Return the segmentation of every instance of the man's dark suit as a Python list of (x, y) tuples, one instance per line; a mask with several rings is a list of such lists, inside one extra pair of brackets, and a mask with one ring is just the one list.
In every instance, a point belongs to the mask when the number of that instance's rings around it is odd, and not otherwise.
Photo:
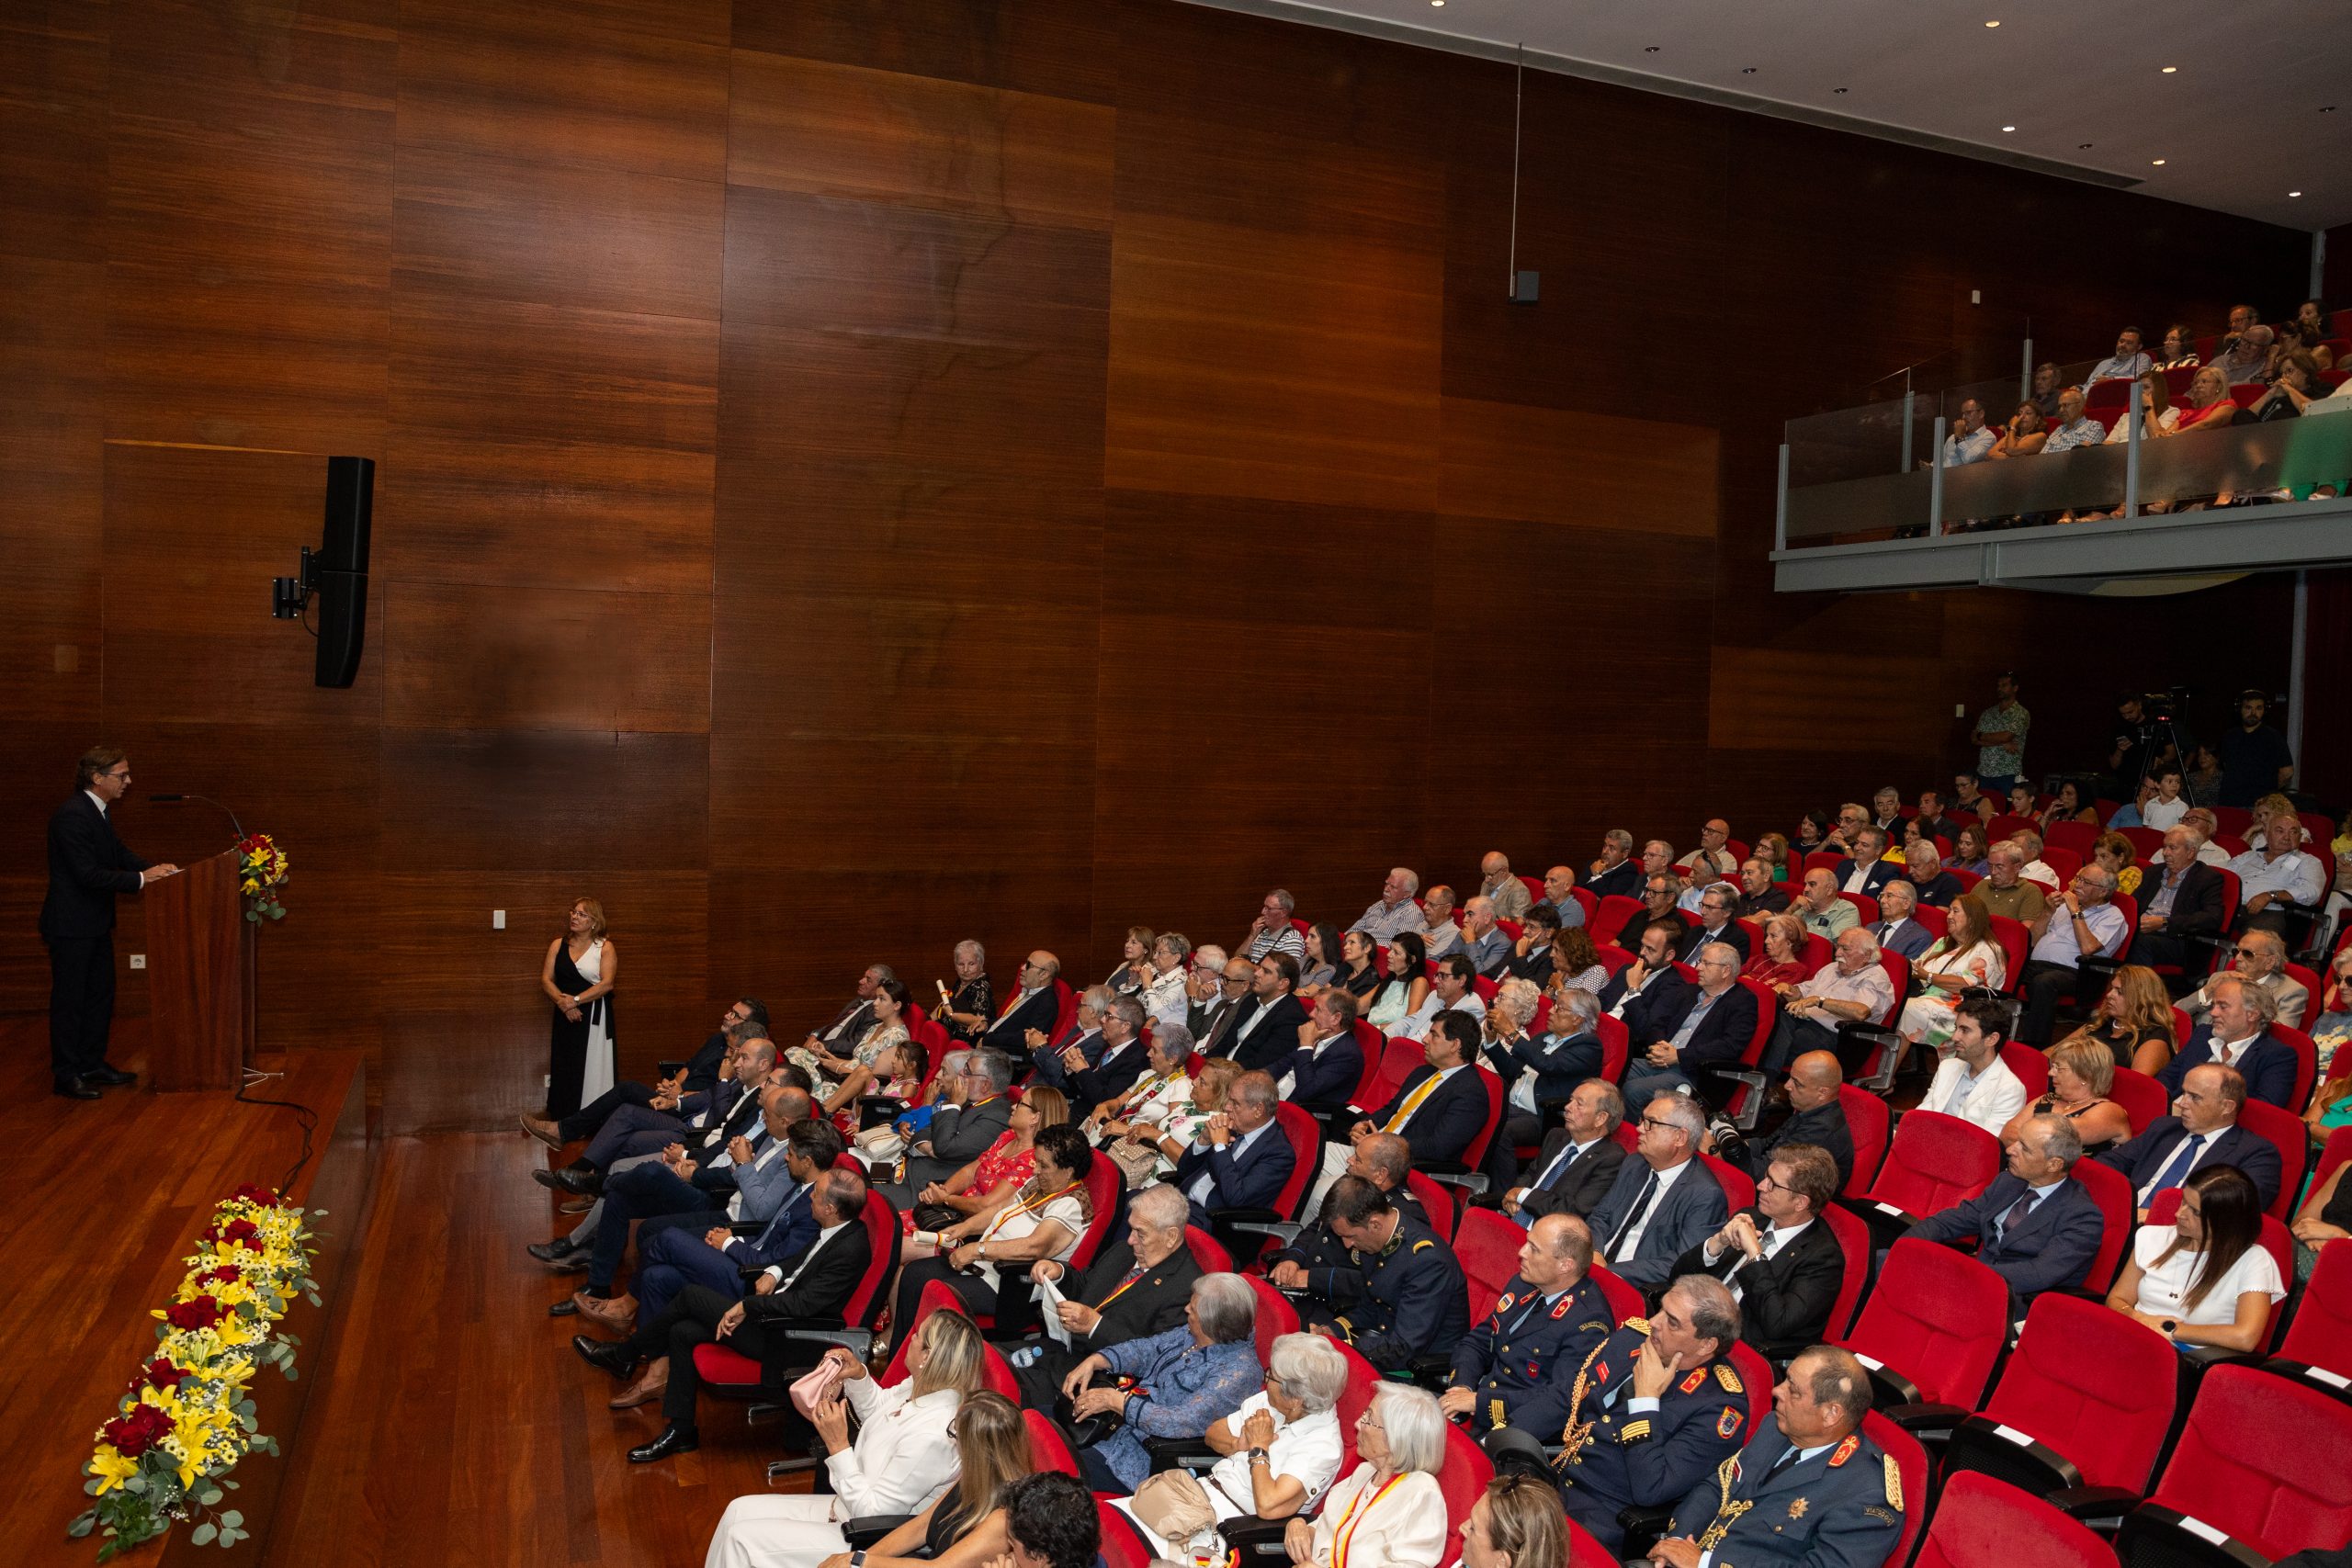
[[(1673, 1264), (1669, 1279), (1699, 1272), (1735, 1283), (1740, 1293), (1743, 1339), (1769, 1359), (1782, 1359), (1823, 1340), (1844, 1278), (1844, 1250), (1826, 1223), (1815, 1219), (1768, 1258), (1740, 1265), (1746, 1254), (1730, 1247), (1712, 1265), (1705, 1258), (1705, 1238), (1684, 1252)], [(1762, 1234), (1770, 1222), (1753, 1207), (1747, 1212)]]
[(1568, 1100), (1578, 1083), (1600, 1074), (1606, 1055), (1598, 1033), (1588, 1032), (1564, 1037), (1552, 1034), (1523, 1036), (1512, 1043), (1510, 1055), (1522, 1070), (1535, 1072), (1534, 1097), (1539, 1107), (1545, 1111)]
[(1062, 1060), (1062, 1053), (1071, 1046), (1078, 1046), (1089, 1068), (1100, 1065), (1105, 1047), (1100, 1030), (1082, 1030), (1075, 1021), (1059, 1040), (1049, 1042), (1027, 1053), (1026, 1060), (1032, 1071), (1032, 1082), (1067, 1090), (1072, 1075)]
[(1995, 1239), (1996, 1229), (2028, 1190), (2023, 1179), (2005, 1170), (1981, 1195), (1921, 1221), (1907, 1235), (1947, 1246), (1971, 1240), (1977, 1244), (1976, 1257), (2009, 1283), (2013, 1322), (2035, 1294), (2054, 1288), (2070, 1288), (2080, 1283), (2104, 1236), (2104, 1218), (2097, 1201), (2080, 1183), (2068, 1179), (2040, 1201), (2023, 1220)]
[[(1696, 990), (1691, 982), (1683, 979), (1679, 972), (1669, 967), (1645, 976), (1642, 989), (1616, 1014), (1628, 1025), (1629, 1034), (1636, 1030), (1644, 1014), (1658, 1007), (1673, 1005), (1671, 999), (1679, 994)], [(1614, 1011), (1627, 994), (1626, 976), (1633, 972), (1630, 965), (1611, 977), (1597, 998), (1603, 1011)]]
[[(1489, 1108), (1482, 1070), (1475, 1066), (1464, 1066), (1434, 1089), (1397, 1131), (1408, 1142), (1415, 1161), (1460, 1161), (1472, 1140), (1487, 1126)], [(1367, 1117), (1376, 1130), (1386, 1130), (1391, 1119), (1437, 1069), (1425, 1065), (1410, 1074), (1389, 1102)]]
[(1122, 1095), (1141, 1077), (1148, 1066), (1148, 1049), (1139, 1033), (1116, 1050), (1104, 1049), (1099, 1061), (1088, 1069), (1069, 1076), (1067, 1086), (1073, 1120), (1082, 1119), (1094, 1107)]
[(1363, 1050), (1351, 1030), (1330, 1038), (1315, 1052), (1295, 1044), (1290, 1054), (1267, 1068), (1279, 1084), (1284, 1077), (1294, 1079), (1285, 1099), (1314, 1115), (1336, 1112), (1346, 1108), (1363, 1076), (1365, 1063)]
[(1600, 873), (1585, 874), (1579, 878), (1579, 885), (1591, 893), (1596, 901), (1612, 896), (1634, 897), (1642, 884), (1643, 872), (1639, 862), (1629, 859)]
[(1727, 1201), (1721, 1185), (1701, 1159), (1694, 1156), (1662, 1197), (1657, 1198), (1632, 1257), (1614, 1262), (1606, 1256), (1631, 1217), (1653, 1171), (1646, 1160), (1626, 1158), (1611, 1190), (1589, 1218), (1597, 1258), (1619, 1276), (1645, 1292), (1656, 1291), (1670, 1281), (1673, 1263), (1689, 1248), (1721, 1228), (1729, 1219)]
[(78, 790), (51, 815), (47, 832), (49, 883), (38, 927), (50, 950), (52, 984), (49, 1012), (52, 1077), (62, 1084), (105, 1067), (116, 983), (112, 934), (116, 923), (115, 897), (139, 891), (149, 863), (130, 852), (115, 835), (109, 818), (87, 790)]
[(1750, 956), (1750, 940), (1747, 929), (1735, 918), (1717, 931), (1707, 931), (1703, 925), (1693, 925), (1679, 945), (1676, 956), (1680, 962), (1695, 964), (1699, 950), (1710, 942), (1723, 942), (1735, 948), (1743, 965)]
[(1240, 1003), (1227, 999), (1220, 989), (1206, 1004), (1195, 1004), (1188, 1009), (1188, 1028), (1195, 1040), (1196, 1047), (1204, 1056), (1218, 1054), (1211, 1048), (1221, 1043), (1222, 1033), (1230, 1032), (1230, 1023)]
[[(2277, 1148), (2267, 1139), (2234, 1122), (2208, 1137), (2196, 1168), (2222, 1163), (2235, 1166), (2255, 1183), (2266, 1209), (2278, 1197), (2281, 1179), (2281, 1163)], [(2164, 1171), (2188, 1134), (2177, 1115), (2161, 1117), (2129, 1142), (2097, 1157), (2123, 1172), (2135, 1191)]]
[[(2249, 1097), (2283, 1109), (2299, 1110), (2291, 1103), (2301, 1064), (2295, 1050), (2264, 1030), (2252, 1040), (2237, 1061), (2237, 1069), (2246, 1080)], [(2211, 1063), (2215, 1058), (2211, 1024), (2200, 1023), (2171, 1062), (2155, 1076), (2170, 1099), (2179, 1094), (2186, 1074), (2196, 1066)]]
[(1940, 872), (1924, 883), (1911, 880), (1919, 905), (1935, 908), (1947, 908), (1962, 892), (1959, 881), (1948, 872)]
[[(1883, 859), (1872, 863), (1864, 874), (1863, 886), (1857, 891), (1874, 899), (1886, 884), (1900, 874), (1900, 868)], [(1834, 870), (1837, 886), (1841, 892), (1846, 890), (1856, 868), (1851, 857), (1840, 859)]]
[[(823, 1243), (789, 1283), (765, 1296), (724, 1292), (699, 1284), (687, 1284), (659, 1315), (644, 1315), (628, 1343), (639, 1355), (671, 1357), (670, 1379), (662, 1402), (663, 1414), (673, 1425), (694, 1427), (699, 1381), (694, 1352), (699, 1345), (717, 1342), (716, 1326), (728, 1311), (741, 1304), (746, 1318), (725, 1342), (731, 1350), (765, 1364), (789, 1343), (772, 1337), (772, 1325), (791, 1318), (839, 1319), (872, 1258), (871, 1242), (861, 1221), (852, 1220)], [(786, 1385), (785, 1368), (766, 1365), (762, 1384), (780, 1391)], [(809, 1348), (806, 1360), (812, 1365), (820, 1350)]]
[(1935, 940), (1933, 932), (1917, 919), (1907, 917), (1900, 920), (1883, 919), (1863, 927), (1883, 951), (1904, 958), (1917, 958), (1926, 953)]
[(1678, 950), (1694, 922), (1686, 913), (1679, 909), (1671, 909), (1662, 915), (1652, 915), (1645, 906), (1626, 920), (1614, 940), (1614, 945), (1626, 952), (1638, 954), (1642, 939), (1648, 926), (1654, 923), (1664, 922), (1675, 928), (1674, 942)]
[(1736, 908), (1736, 914), (1742, 919), (1766, 917), (1787, 910), (1791, 908), (1792, 897), (1788, 889), (1780, 886), (1771, 886), (1759, 895), (1742, 895)]
[(1265, 1070), (1298, 1046), (1298, 1029), (1308, 1021), (1306, 1010), (1295, 995), (1285, 992), (1268, 1006), (1253, 994), (1240, 1004), (1231, 1029), (1226, 1032), (1215, 1055), (1230, 1056), (1246, 1071)]
[[(2221, 870), (2198, 860), (2182, 874), (2161, 931), (2135, 933), (2128, 952), (2128, 963), (2143, 965), (2185, 964), (2193, 957), (2190, 936), (2216, 934), (2221, 931), (2226, 883)], [(2161, 889), (2167, 870), (2160, 865), (2143, 877), (2136, 898), (2143, 916)], [(2195, 953), (2208, 951), (2198, 943)]]
[(1008, 1131), (1012, 1102), (1001, 1093), (981, 1103), (961, 1107), (943, 1106), (934, 1112), (929, 1138), (933, 1150), (930, 1156), (910, 1155), (906, 1160), (906, 1178), (902, 1185), (884, 1189), (895, 1206), (904, 1213), (912, 1195), (930, 1183), (943, 1181), (983, 1153)]
[(1554, 969), (1553, 947), (1548, 943), (1541, 947), (1531, 948), (1527, 953), (1515, 957), (1506, 968), (1510, 976), (1532, 980), (1540, 987), (1547, 982)]
[(1520, 1199), (1521, 1209), (1532, 1218), (1560, 1213), (1586, 1218), (1611, 1190), (1628, 1155), (1626, 1149), (1612, 1137), (1603, 1137), (1555, 1174), (1550, 1168), (1571, 1140), (1565, 1127), (1553, 1130), (1529, 1173), (1531, 1183), (1548, 1175), (1549, 1183), (1540, 1188), (1531, 1184)]
[(1836, 1100), (1788, 1117), (1762, 1140), (1729, 1145), (1716, 1150), (1717, 1156), (1753, 1179), (1765, 1175), (1774, 1150), (1795, 1143), (1818, 1146), (1830, 1154), (1837, 1167), (1840, 1192), (1851, 1180), (1856, 1156), (1852, 1134), (1841, 1102)]
[[(1237, 1161), (1231, 1143), (1223, 1147), (1187, 1147), (1171, 1178), (1171, 1184), (1188, 1196), (1193, 1225), (1207, 1229), (1213, 1210), (1271, 1207), (1295, 1168), (1296, 1155), (1279, 1123), (1271, 1122), (1249, 1141), (1249, 1146)], [(1192, 1199), (1192, 1189), (1204, 1173), (1210, 1179), (1207, 1203)]]
[(1117, 1344), (1162, 1333), (1182, 1324), (1199, 1267), (1188, 1247), (1180, 1247), (1156, 1268), (1142, 1270), (1130, 1284), (1127, 1277), (1136, 1269), (1134, 1254), (1122, 1235), (1116, 1245), (1107, 1246), (1089, 1269), (1074, 1282), (1067, 1272), (1058, 1283), (1066, 1299), (1097, 1309), (1101, 1320), (1091, 1333), (1074, 1333), (1067, 1349), (1049, 1337), (1031, 1341), (1042, 1353), (1037, 1360), (1017, 1369), (1016, 1377), (1029, 1407), (1049, 1410), (1065, 1377), (1086, 1356)]
[(979, 1044), (1002, 1052), (1017, 1063), (1027, 1059), (1026, 1032), (1032, 1028), (1051, 1035), (1058, 1018), (1059, 994), (1051, 983), (1018, 1003), (989, 1026), (980, 1038)]
[(1671, 1042), (1697, 1007), (1703, 993), (1696, 987), (1681, 988), (1672, 998), (1644, 1009), (1639, 1029), (1631, 1032), (1633, 1046), (1623, 1086), (1629, 1108), (1678, 1079), (1689, 1082), (1702, 1098), (1713, 1098), (1713, 1067), (1736, 1064), (1756, 1032), (1758, 1015), (1755, 995), (1736, 981), (1713, 1001), (1679, 1050), (1677, 1063), (1663, 1068), (1650, 1066), (1643, 1054), (1649, 1044)]

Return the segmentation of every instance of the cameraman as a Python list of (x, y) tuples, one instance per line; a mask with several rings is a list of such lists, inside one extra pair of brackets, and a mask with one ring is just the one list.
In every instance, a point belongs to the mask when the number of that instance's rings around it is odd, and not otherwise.
[(2135, 800), (2141, 782), (2157, 769), (2166, 765), (2178, 765), (2182, 760), (2177, 732), (2171, 723), (2170, 699), (2153, 694), (2125, 694), (2118, 700), (2106, 769), (2108, 776), (2100, 792), (2111, 800)]

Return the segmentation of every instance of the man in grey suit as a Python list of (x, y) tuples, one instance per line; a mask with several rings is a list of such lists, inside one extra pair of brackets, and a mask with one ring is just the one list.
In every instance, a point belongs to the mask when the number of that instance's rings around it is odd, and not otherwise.
[(944, 1180), (983, 1153), (1008, 1131), (1012, 1104), (1005, 1094), (1012, 1078), (1012, 1060), (999, 1050), (984, 1049), (972, 1053), (962, 1082), (955, 1087), (956, 1102), (941, 1105), (933, 1114), (929, 1137), (913, 1145), (906, 1160), (903, 1181), (878, 1188), (902, 1213), (926, 1186)]
[(1589, 1214), (1609, 1193), (1628, 1156), (1614, 1134), (1625, 1111), (1620, 1089), (1604, 1078), (1591, 1077), (1579, 1084), (1562, 1107), (1566, 1124), (1549, 1134), (1524, 1183), (1503, 1192), (1501, 1211), (1524, 1228), (1544, 1215), (1564, 1213), (1581, 1218)]
[(1611, 1190), (1588, 1219), (1596, 1245), (1596, 1260), (1646, 1293), (1656, 1293), (1668, 1282), (1675, 1259), (1721, 1228), (1730, 1217), (1725, 1193), (1698, 1154), (1707, 1129), (1704, 1115), (1694, 1099), (1678, 1092), (1653, 1097), (1642, 1114), (1635, 1159), (1626, 1159)]

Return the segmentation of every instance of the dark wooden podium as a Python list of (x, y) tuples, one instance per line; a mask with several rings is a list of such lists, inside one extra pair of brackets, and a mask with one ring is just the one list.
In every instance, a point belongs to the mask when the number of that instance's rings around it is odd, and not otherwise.
[(254, 945), (253, 923), (245, 920), (239, 888), (239, 858), (232, 848), (152, 885), (143, 892), (152, 1018), (151, 1077), (159, 1091), (235, 1088), (252, 1059), (254, 1038)]

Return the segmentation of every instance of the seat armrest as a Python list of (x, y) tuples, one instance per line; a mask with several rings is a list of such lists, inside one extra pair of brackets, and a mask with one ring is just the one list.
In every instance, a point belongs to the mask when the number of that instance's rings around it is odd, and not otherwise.
[(1961, 1421), (1949, 1434), (1945, 1470), (1973, 1470), (1986, 1473), (2028, 1492), (2046, 1496), (2083, 1487), (2080, 1470), (2056, 1450), (2012, 1427), (1984, 1416), (1973, 1415)]
[(847, 1326), (836, 1320), (783, 1318), (763, 1325), (768, 1342), (779, 1351), (785, 1344), (844, 1348), (862, 1361), (870, 1354), (875, 1337), (871, 1330)]
[(1754, 1131), (1765, 1105), (1769, 1100), (1769, 1076), (1758, 1069), (1743, 1066), (1718, 1066), (1713, 1070), (1717, 1077), (1727, 1082), (1746, 1086), (1750, 1091), (1739, 1114), (1732, 1122), (1742, 1134)]
[(1222, 1457), (1207, 1447), (1204, 1438), (1159, 1438), (1146, 1437), (1143, 1441), (1153, 1472), (1178, 1468), (1195, 1472), (1211, 1469)]
[(1444, 1185), (1454, 1186), (1474, 1194), (1483, 1193), (1488, 1189), (1488, 1181), (1483, 1172), (1473, 1171), (1465, 1165), (1458, 1161), (1416, 1160), (1410, 1163), (1412, 1168)]
[(1433, 1393), (1442, 1393), (1451, 1381), (1453, 1367), (1450, 1355), (1442, 1351), (1426, 1351), (1412, 1357), (1407, 1369), (1411, 1381), (1417, 1385)]
[(1880, 1412), (1900, 1427), (1924, 1441), (1943, 1440), (1973, 1413), (1955, 1405), (1937, 1403), (1912, 1403), (1885, 1407)]
[(1618, 1520), (1624, 1536), (1622, 1555), (1625, 1562), (1640, 1562), (1672, 1521), (1674, 1511), (1672, 1506), (1644, 1507), (1628, 1506), (1619, 1512)]
[(1240, 1233), (1261, 1235), (1275, 1238), (1287, 1247), (1306, 1227), (1301, 1223), (1281, 1220), (1272, 1210), (1242, 1210), (1218, 1211), (1211, 1215), (1213, 1222)]
[(1901, 1373), (1869, 1355), (1854, 1352), (1871, 1378), (1877, 1404), (1880, 1407), (1923, 1404), (1927, 1403), (1919, 1387)]
[(2143, 1503), (2126, 1517), (2116, 1540), (2118, 1556), (2126, 1562), (2160, 1562), (2171, 1568), (2268, 1568), (2273, 1560), (2204, 1520), (2155, 1503)]
[(728, 1228), (731, 1235), (743, 1239), (754, 1239), (765, 1230), (768, 1223), (764, 1221), (736, 1220), (728, 1223)]
[(1217, 1529), (1228, 1545), (1245, 1562), (1287, 1562), (1287, 1554), (1283, 1544), (1288, 1520), (1263, 1520), (1250, 1515), (1221, 1521)]
[(2141, 1501), (2139, 1495), (2126, 1489), (2111, 1487), (2075, 1486), (2050, 1493), (2042, 1499), (2063, 1513), (2092, 1528), (2106, 1527), (2103, 1533), (2110, 1534)]
[(2279, 1358), (2257, 1361), (2249, 1357), (2262, 1371), (2303, 1383), (2341, 1401), (2352, 1403), (2352, 1379), (2335, 1371), (2300, 1361)]
[(659, 1077), (669, 1078), (685, 1071), (689, 1065), (685, 1060), (663, 1060), (657, 1063), (657, 1074)]
[(892, 1531), (913, 1519), (916, 1515), (879, 1515), (854, 1517), (839, 1526), (850, 1551), (870, 1550)]

